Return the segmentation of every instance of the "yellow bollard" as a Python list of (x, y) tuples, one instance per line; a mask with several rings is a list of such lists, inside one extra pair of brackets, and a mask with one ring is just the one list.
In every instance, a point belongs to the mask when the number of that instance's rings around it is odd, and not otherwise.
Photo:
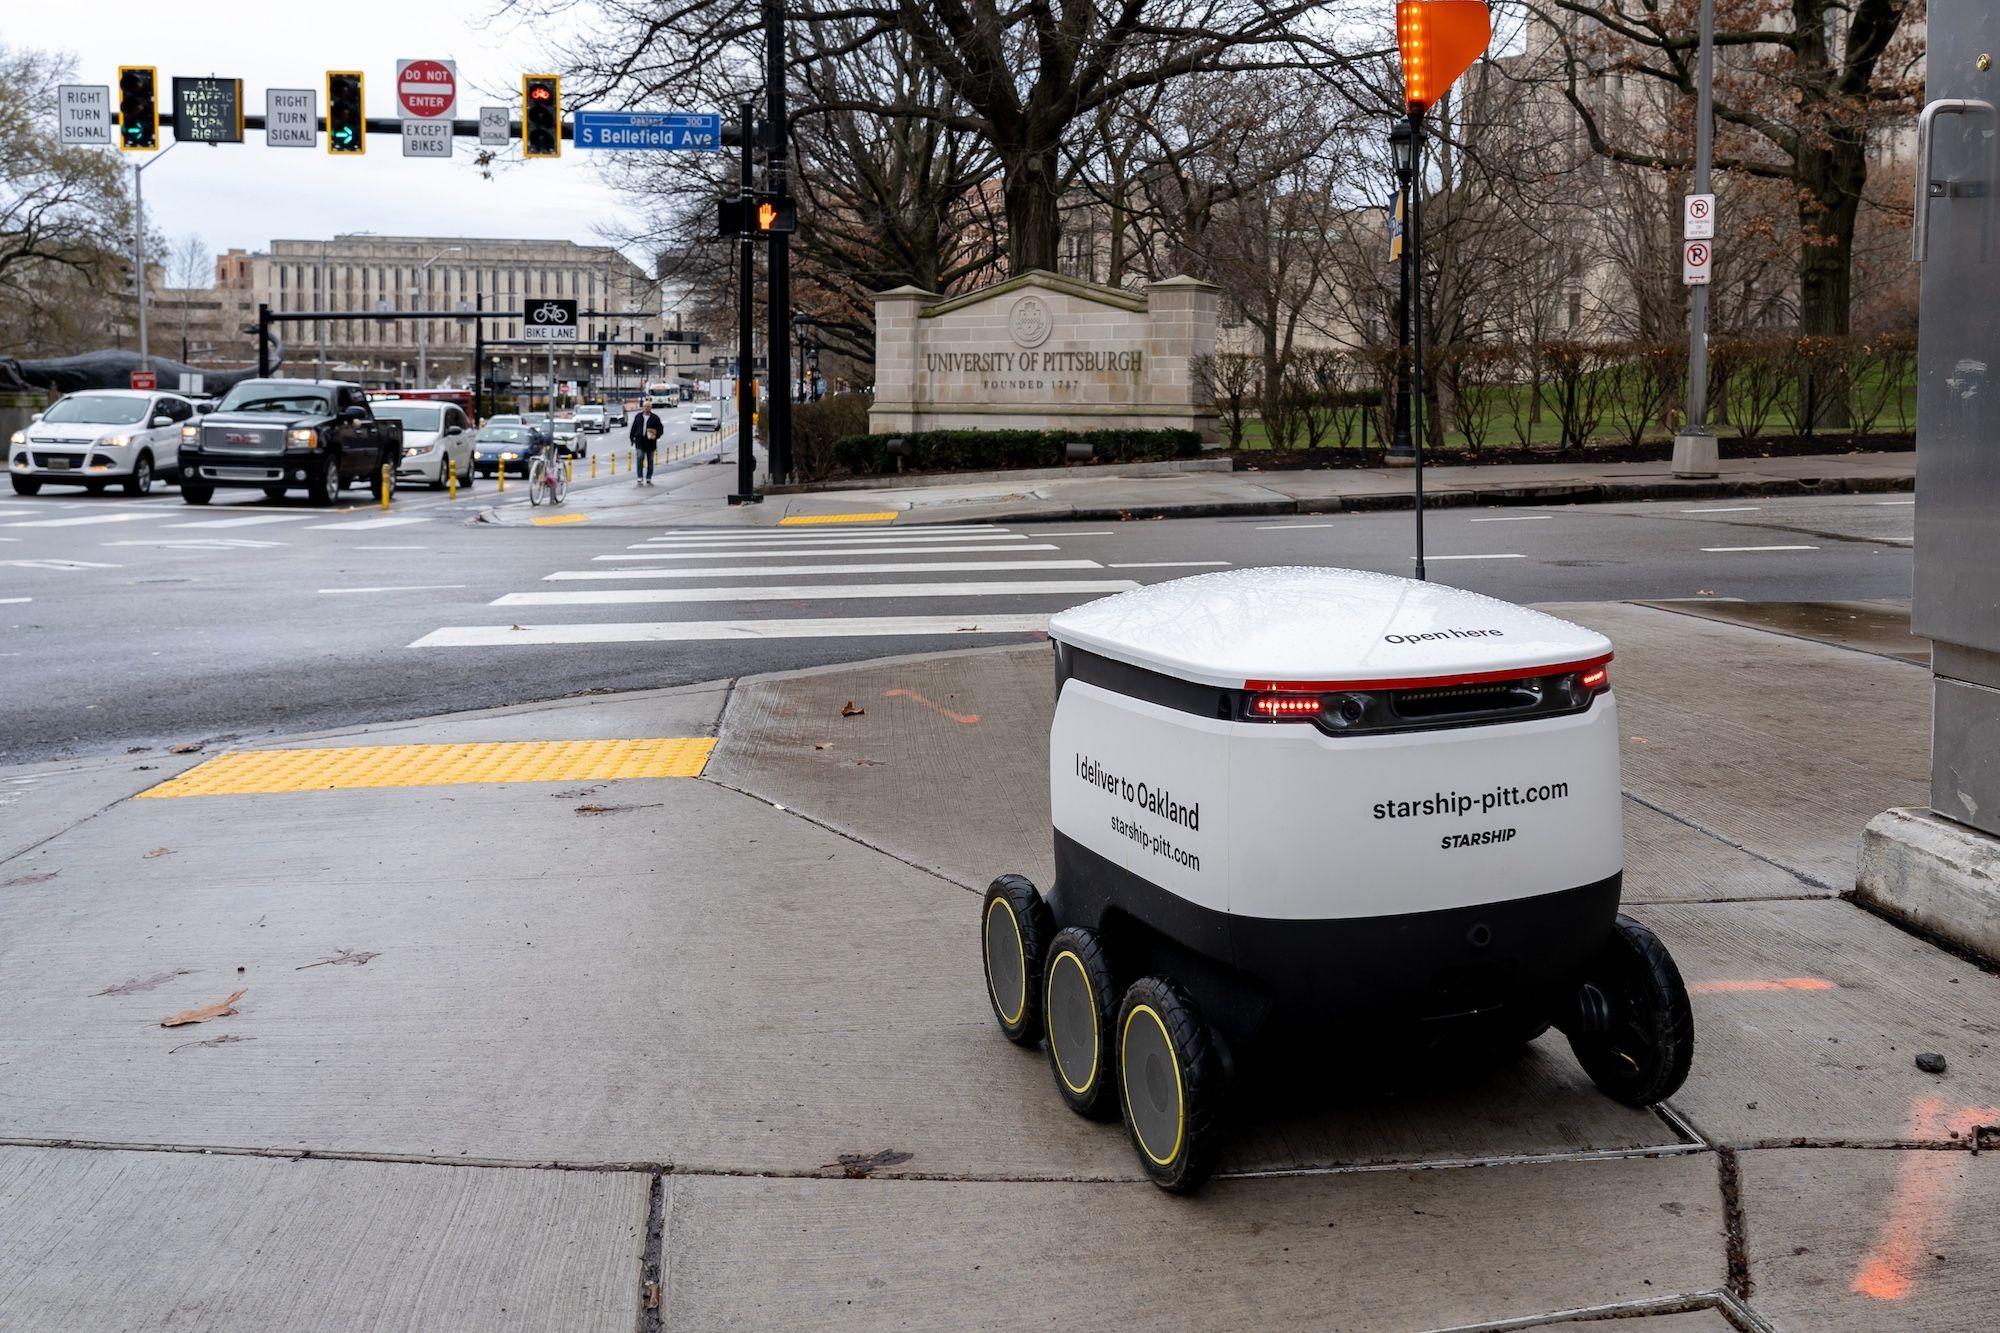
[(635, 466), (634, 461), (634, 456), (632, 451), (628, 451), (627, 462), (628, 470), (631, 470)]
[(617, 454), (614, 449), (608, 456), (607, 469), (607, 476), (616, 476)]
[(574, 482), (574, 462), (573, 458), (564, 459), (565, 475), (565, 484)]
[(503, 453), (496, 468), (497, 490), (504, 493), (506, 486), (507, 463), (514, 455)]
[(590, 459), (590, 478), (594, 480), (597, 474), (597, 458), (593, 454)]
[(449, 499), (455, 500), (457, 495), (457, 480), (455, 470), (455, 461), (447, 457), (445, 461), (445, 465), (447, 472), (447, 486)]
[(381, 466), (380, 507), (386, 510), (390, 504), (393, 481), (393, 465), (385, 463)]

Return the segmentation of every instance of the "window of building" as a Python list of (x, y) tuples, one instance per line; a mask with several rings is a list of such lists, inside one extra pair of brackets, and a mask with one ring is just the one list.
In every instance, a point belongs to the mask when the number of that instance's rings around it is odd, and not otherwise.
[(1582, 324), (1582, 292), (1573, 291), (1568, 294), (1568, 329), (1575, 330)]

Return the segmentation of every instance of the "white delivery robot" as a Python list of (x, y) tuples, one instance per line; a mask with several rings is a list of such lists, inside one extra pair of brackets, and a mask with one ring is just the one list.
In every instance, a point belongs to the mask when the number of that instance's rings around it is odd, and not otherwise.
[(1450, 587), (1340, 568), (1272, 568), (1208, 574), (1150, 586), (1074, 608), (1050, 619), (1059, 695), (1049, 744), (1056, 878), (1046, 897), (1019, 874), (995, 879), (982, 906), (982, 947), (989, 999), (1005, 1036), (1026, 1047), (1044, 1041), (1059, 1094), (1078, 1113), (1123, 1120), (1145, 1171), (1176, 1193), (1198, 1187), (1214, 1163), (1227, 1070), (1238, 1060), (1385, 1040), (1516, 1046), (1556, 1024), (1604, 1093), (1637, 1106), (1671, 1095), (1689, 1072), (1693, 1024), (1684, 984), (1659, 938), (1619, 912), (1622, 846), (1617, 719), (1604, 636), (1553, 617)]

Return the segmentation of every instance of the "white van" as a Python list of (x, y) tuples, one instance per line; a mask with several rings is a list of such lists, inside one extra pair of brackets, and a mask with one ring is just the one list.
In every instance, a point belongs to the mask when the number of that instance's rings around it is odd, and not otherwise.
[(722, 421), (722, 405), (714, 401), (695, 402), (691, 411), (690, 428), (696, 431), (720, 431)]
[(197, 415), (193, 402), (178, 394), (144, 390), (103, 389), (72, 392), (10, 437), (7, 466), (15, 493), (35, 496), (44, 484), (77, 485), (97, 494), (117, 480), (128, 495), (147, 495), (157, 477), (168, 473), (178, 478), (178, 447), (182, 425)]

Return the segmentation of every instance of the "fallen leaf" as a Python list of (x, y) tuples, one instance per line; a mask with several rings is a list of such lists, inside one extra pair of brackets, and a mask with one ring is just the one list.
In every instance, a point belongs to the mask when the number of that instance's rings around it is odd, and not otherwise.
[(343, 949), (337, 951), (333, 956), (308, 964), (295, 967), (295, 970), (306, 970), (310, 968), (332, 965), (364, 965), (373, 958), (379, 956), (379, 951), (355, 951)]
[(208, 1039), (184, 1043), (169, 1049), (169, 1054), (193, 1047), (211, 1047), (240, 1042), (253, 1041), (254, 1037), (235, 1034), (227, 1034)]
[(1644, 737), (1634, 736), (1630, 738), (1633, 744), (1642, 745), (1648, 743)]
[(830, 1170), (838, 1169), (849, 1179), (862, 1179), (867, 1177), (875, 1170), (900, 1164), (912, 1160), (913, 1154), (899, 1150), (885, 1149), (871, 1154), (847, 1153), (840, 1154), (834, 1163), (825, 1164), (822, 1169)]
[(524, 631), (525, 627), (518, 624), (511, 624), (508, 628), (512, 631)]
[(143, 855), (147, 859), (152, 859), (167, 855), (173, 854), (174, 849), (162, 846), (154, 848)]
[(575, 814), (582, 816), (590, 816), (626, 812), (651, 808), (658, 808), (664, 803), (653, 803), (614, 805), (606, 805), (587, 803), (575, 807)]
[(865, 708), (859, 707), (854, 701), (849, 700), (844, 705), (840, 713), (843, 718), (865, 715)]
[(189, 754), (200, 753), (206, 747), (204, 742), (177, 744), (169, 747), (169, 753), (176, 754)]
[(143, 978), (134, 978), (91, 994), (94, 996), (119, 995), (139, 993), (151, 990), (179, 976), (194, 974), (194, 969), (176, 969)]
[(648, 1280), (645, 1285), (645, 1308), (649, 1311), (659, 1310), (660, 1300), (660, 1288), (658, 1280)]
[(161, 1021), (161, 1026), (170, 1028), (205, 1022), (224, 1016), (236, 1014), (235, 1003), (247, 993), (247, 988), (238, 990), (226, 999), (216, 1004), (181, 1012)]
[(0, 888), (16, 887), (45, 882), (54, 878), (61, 872), (51, 871), (49, 872), (37, 872), (20, 875), (0, 883)]

